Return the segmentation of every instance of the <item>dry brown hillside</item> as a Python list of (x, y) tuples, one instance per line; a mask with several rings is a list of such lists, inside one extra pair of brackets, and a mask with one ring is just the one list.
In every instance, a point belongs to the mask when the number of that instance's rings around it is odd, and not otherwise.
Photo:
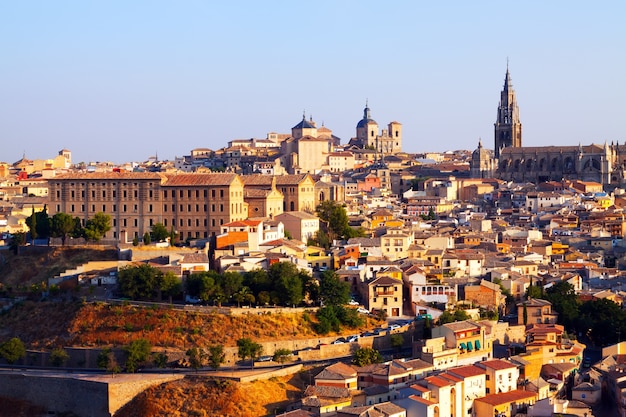
[(243, 337), (249, 337), (256, 341), (303, 339), (317, 336), (313, 329), (314, 314), (274, 314), (248, 315), (235, 317), (216, 314), (204, 314), (163, 307), (158, 308), (74, 302), (68, 303), (41, 301), (24, 301), (0, 316), (0, 339), (17, 336), (33, 349), (49, 349), (62, 346), (91, 347), (127, 345), (130, 341), (141, 338), (147, 339), (153, 347), (171, 347), (186, 349), (193, 345), (204, 346), (211, 344), (221, 344), (225, 346), (235, 346), (237, 340)]
[(33, 284), (39, 284), (60, 273), (91, 261), (117, 260), (117, 252), (113, 249), (62, 247), (53, 247), (40, 246), (36, 247), (20, 247), (21, 254), (17, 255), (10, 251), (0, 251), (0, 287), (11, 288), (16, 291), (21, 287), (26, 287)]
[(229, 417), (274, 415), (277, 411), (282, 411), (286, 405), (299, 399), (306, 383), (304, 374), (297, 374), (292, 376), (248, 383), (238, 383), (226, 381), (217, 382), (209, 378), (203, 377), (190, 377), (177, 381), (150, 388), (139, 395), (116, 413), (114, 417), (175, 417), (198, 416), (218, 416)]

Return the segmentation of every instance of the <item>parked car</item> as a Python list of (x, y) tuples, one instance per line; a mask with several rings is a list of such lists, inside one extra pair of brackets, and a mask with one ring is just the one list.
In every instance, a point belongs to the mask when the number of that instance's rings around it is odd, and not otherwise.
[(346, 343), (351, 343), (358, 342), (359, 338), (359, 335), (353, 335), (348, 337), (347, 337), (346, 341), (348, 342)]
[(359, 302), (358, 302), (353, 299), (351, 299), (348, 304), (350, 305), (357, 306), (359, 305)]
[(364, 314), (368, 314), (370, 313), (369, 310), (368, 310), (364, 308), (360, 307), (356, 310), (360, 313)]
[(401, 328), (401, 326), (397, 324), (392, 324), (388, 326), (387, 330), (390, 331), (396, 330)]
[(273, 357), (271, 356), (267, 355), (265, 356), (261, 356), (255, 361), (259, 362), (263, 362), (272, 361)]
[(336, 340), (331, 343), (333, 344), (342, 344), (346, 343), (346, 339), (344, 338), (340, 338), (336, 339)]

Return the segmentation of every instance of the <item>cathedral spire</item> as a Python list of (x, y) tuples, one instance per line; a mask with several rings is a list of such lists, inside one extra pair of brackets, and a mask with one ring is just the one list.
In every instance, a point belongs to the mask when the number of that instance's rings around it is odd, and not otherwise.
[(494, 125), (495, 129), (495, 144), (494, 142), (495, 157), (499, 158), (501, 149), (508, 147), (521, 147), (521, 124), (519, 116), (519, 110), (516, 98), (516, 93), (512, 85), (507, 57), (507, 64), (504, 85), (501, 94), (497, 112), (497, 119)]

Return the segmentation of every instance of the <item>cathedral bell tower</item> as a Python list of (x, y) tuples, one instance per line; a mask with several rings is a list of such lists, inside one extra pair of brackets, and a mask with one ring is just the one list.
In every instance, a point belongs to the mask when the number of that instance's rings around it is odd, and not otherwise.
[(516, 99), (516, 95), (511, 82), (507, 61), (507, 68), (503, 90), (502, 91), (497, 113), (497, 119), (494, 125), (495, 141), (494, 150), (495, 158), (499, 158), (501, 150), (506, 147), (522, 147), (522, 126), (519, 116), (519, 110)]

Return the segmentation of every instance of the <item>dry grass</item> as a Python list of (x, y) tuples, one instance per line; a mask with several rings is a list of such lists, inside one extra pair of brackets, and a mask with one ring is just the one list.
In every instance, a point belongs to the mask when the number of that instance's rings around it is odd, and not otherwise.
[(203, 377), (188, 377), (182, 380), (163, 384), (146, 390), (117, 412), (114, 417), (150, 417), (217, 416), (228, 417), (273, 415), (276, 410), (283, 410), (287, 404), (298, 399), (302, 389), (301, 379), (297, 375), (292, 377), (274, 378), (268, 381), (258, 381), (250, 383), (218, 382), (212, 379)]
[(203, 314), (160, 307), (156, 308), (115, 305), (100, 303), (91, 304), (25, 301), (0, 316), (0, 339), (11, 337), (20, 337), (30, 348), (41, 349), (48, 349), (61, 346), (92, 347), (111, 346), (115, 347), (124, 346), (134, 340), (141, 338), (147, 339), (153, 347), (165, 347), (185, 350), (192, 346), (205, 346), (215, 344), (221, 344), (225, 346), (235, 346), (238, 339), (248, 337), (256, 341), (306, 339), (318, 337), (313, 328), (315, 315), (309, 314), (309, 320), (304, 320), (302, 314), (273, 314), (249, 315), (234, 317), (216, 314)]
[(3, 251), (0, 260), (0, 287), (11, 288), (16, 291), (32, 284), (39, 284), (60, 273), (90, 261), (117, 260), (117, 252), (113, 249), (57, 247), (23, 247), (24, 254), (16, 255), (11, 251)]

